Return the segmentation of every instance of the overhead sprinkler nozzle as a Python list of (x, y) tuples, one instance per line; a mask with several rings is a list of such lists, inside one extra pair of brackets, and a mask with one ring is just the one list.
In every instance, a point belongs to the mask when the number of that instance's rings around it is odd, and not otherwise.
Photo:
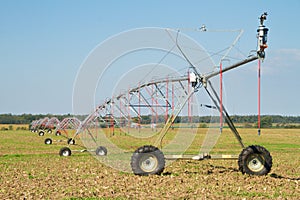
[(260, 25), (258, 29), (257, 28), (258, 35), (257, 33), (258, 42), (258, 46), (257, 53), (259, 57), (259, 58), (263, 59), (265, 58), (265, 54), (264, 49), (266, 49), (268, 47), (267, 42), (267, 37), (268, 31), (269, 29), (265, 27), (264, 22), (265, 21), (267, 16), (267, 12), (264, 12), (260, 17)]
[(268, 16), (267, 12), (264, 12), (260, 17), (260, 25), (263, 26), (264, 20), (268, 19), (267, 18), (267, 14)]

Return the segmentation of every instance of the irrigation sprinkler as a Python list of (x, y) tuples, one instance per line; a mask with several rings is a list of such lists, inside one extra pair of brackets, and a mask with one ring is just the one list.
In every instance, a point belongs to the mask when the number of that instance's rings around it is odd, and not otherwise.
[[(267, 48), (267, 37), (268, 29), (264, 24), (267, 14), (265, 13), (260, 16), (260, 25), (258, 29), (258, 47), (255, 54), (226, 67), (220, 67), (220, 70), (210, 72), (203, 74), (199, 72), (197, 67), (193, 64), (178, 43), (176, 38), (174, 42), (181, 53), (190, 66), (184, 75), (163, 77), (159, 79), (153, 79), (138, 83), (137, 87), (130, 87), (119, 94), (115, 94), (96, 107), (94, 111), (86, 117), (77, 130), (72, 139), (74, 139), (80, 135), (84, 146), (89, 147), (88, 151), (94, 151), (98, 155), (107, 155), (115, 153), (131, 154), (130, 159), (130, 167), (134, 174), (140, 175), (159, 174), (163, 172), (167, 160), (183, 159), (186, 160), (225, 159), (238, 159), (239, 170), (243, 173), (255, 175), (265, 175), (270, 172), (272, 165), (272, 157), (267, 149), (258, 145), (251, 145), (246, 147), (237, 129), (223, 104), (222, 95), (222, 90), (218, 93), (216, 84), (212, 81), (214, 77), (222, 76), (222, 74), (256, 60), (263, 60), (265, 57), (265, 48)], [(198, 154), (189, 154), (177, 153), (188, 148), (196, 134), (195, 129), (193, 131), (193, 116), (198, 114), (193, 112), (201, 106), (215, 109), (220, 115), (220, 128), (219, 135), (222, 131), (222, 120), (225, 121), (236, 139), (242, 150), (239, 155), (211, 155), (210, 151), (215, 144), (217, 139), (210, 143), (205, 139)], [(119, 151), (119, 148), (111, 142), (116, 134), (123, 137), (137, 138), (148, 144), (139, 147), (132, 153), (132, 148), (125, 151)], [(192, 101), (194, 96), (202, 90), (214, 105), (202, 104), (198, 104)], [(62, 156), (70, 156), (72, 152), (69, 146), (61, 149), (59, 154)], [(191, 125), (182, 131), (177, 130), (185, 128), (183, 124)], [(182, 123), (185, 119), (187, 123)], [(225, 60), (224, 56), (221, 61)], [(122, 145), (122, 141), (118, 145)]]
[(59, 122), (59, 120), (55, 117), (50, 118), (50, 119), (47, 117), (37, 120), (33, 120), (30, 124), (30, 131), (36, 133), (37, 131), (39, 136), (44, 136), (46, 132), (47, 133), (52, 133), (52, 130), (56, 128), (56, 127)]
[(39, 123), (39, 120), (34, 120), (30, 123), (29, 127), (30, 131), (34, 133), (37, 132), (37, 127)]
[[(170, 113), (175, 112), (177, 116), (183, 108), (187, 101), (190, 101), (189, 106), (193, 106), (190, 97), (193, 93), (191, 88), (188, 84), (190, 80), (189, 75), (187, 74), (180, 77), (170, 77), (153, 80), (149, 82), (141, 83), (136, 87), (130, 88), (125, 92), (105, 101), (96, 108), (82, 123), (72, 138), (74, 139), (81, 135), (81, 139), (85, 146), (91, 148), (84, 151), (93, 151), (98, 155), (107, 155), (107, 149), (101, 144), (104, 139), (101, 130), (105, 130), (107, 135), (111, 137), (117, 133), (126, 136), (132, 136), (141, 138), (147, 138), (156, 133), (159, 128), (164, 127), (164, 123), (169, 123), (170, 119)], [(68, 147), (63, 147), (59, 155), (71, 155), (71, 153), (62, 153), (62, 151), (72, 152)], [(147, 117), (142, 116), (142, 113), (149, 113)]]
[[(61, 136), (65, 138), (68, 144), (75, 144), (75, 140), (71, 138), (70, 137), (74, 131), (78, 129), (81, 123), (81, 121), (75, 117), (67, 117), (69, 118), (64, 118), (62, 121), (57, 124), (56, 125), (54, 131), (53, 131), (56, 136)], [(44, 141), (45, 144), (49, 145), (53, 143), (53, 139), (51, 138), (46, 138)], [(60, 142), (64, 141), (62, 140), (56, 140), (54, 141)]]
[(49, 122), (49, 118), (47, 117), (37, 120), (34, 120), (30, 125), (30, 127), (31, 131), (36, 133), (37, 131), (39, 136), (44, 136), (47, 123)]
[(51, 117), (53, 118), (49, 118), (51, 119), (46, 123), (45, 128), (47, 131), (47, 133), (51, 134), (52, 132), (52, 130), (56, 129), (56, 128), (60, 122), (56, 117)]

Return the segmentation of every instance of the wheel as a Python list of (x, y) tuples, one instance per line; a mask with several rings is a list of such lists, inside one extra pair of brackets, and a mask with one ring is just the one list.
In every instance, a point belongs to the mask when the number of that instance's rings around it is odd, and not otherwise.
[(44, 142), (45, 144), (50, 145), (52, 144), (52, 139), (50, 138), (46, 138)]
[(131, 165), (133, 173), (137, 175), (138, 175), (161, 174), (164, 169), (165, 165), (165, 159), (163, 153), (156, 147), (150, 145), (146, 145), (139, 148), (134, 152), (131, 158)]
[(107, 151), (106, 147), (102, 146), (99, 146), (96, 150), (96, 155), (100, 156), (104, 156), (107, 155)]
[(246, 148), (240, 153), (238, 161), (239, 169), (243, 174), (258, 175), (265, 175), (269, 173), (271, 169), (272, 165), (272, 158), (268, 150), (261, 146), (257, 145), (252, 145)]
[(52, 130), (50, 129), (48, 129), (47, 133), (51, 134), (52, 132)]
[(64, 147), (60, 149), (59, 154), (61, 156), (71, 156), (71, 154), (72, 154), (70, 149), (68, 147)]
[(40, 136), (44, 136), (45, 132), (44, 134), (44, 131), (39, 131), (38, 135)]
[(62, 135), (61, 134), (61, 132), (60, 131), (56, 131), (55, 135), (58, 136)]
[(67, 142), (68, 144), (73, 145), (75, 144), (75, 140), (71, 138), (69, 138)]

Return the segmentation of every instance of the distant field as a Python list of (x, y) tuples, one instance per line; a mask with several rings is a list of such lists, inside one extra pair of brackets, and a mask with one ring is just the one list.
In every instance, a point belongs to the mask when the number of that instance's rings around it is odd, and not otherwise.
[[(95, 199), (99, 198), (106, 199), (114, 198), (123, 199), (138, 199), (142, 198), (159, 199), (290, 199), (300, 199), (300, 129), (262, 129), (262, 136), (257, 136), (257, 129), (239, 129), (245, 145), (258, 144), (264, 146), (270, 151), (273, 158), (273, 167), (271, 173), (266, 176), (254, 176), (244, 175), (239, 172), (236, 160), (176, 161), (166, 167), (162, 175), (155, 175), (143, 177), (118, 171), (108, 167), (101, 163), (88, 153), (75, 153), (69, 157), (59, 157), (58, 152), (61, 147), (66, 146), (65, 142), (55, 143), (51, 145), (45, 145), (43, 140), (47, 137), (64, 140), (64, 138), (50, 135), (40, 136), (27, 130), (16, 130), (18, 126), (13, 126), (13, 130), (0, 131), (0, 199), (74, 199), (78, 198), (85, 199)], [(226, 128), (219, 139), (211, 154), (228, 153), (239, 154), (241, 149), (231, 132)], [(111, 141), (121, 147), (132, 151), (144, 142), (121, 134), (116, 130), (115, 136), (110, 136), (108, 129), (107, 134)], [(199, 128), (194, 140), (187, 153), (197, 153), (207, 130), (203, 128)], [(165, 139), (172, 139), (172, 132)], [(8, 128), (9, 125), (0, 125), (0, 130), (3, 126)], [(70, 147), (75, 150), (83, 147)], [(189, 131), (189, 127), (184, 130)], [(20, 125), (26, 127), (28, 125)]]
[(15, 130), (18, 128), (22, 128), (26, 129), (24, 128), (28, 129), (29, 125), (27, 124), (0, 124), (0, 130), (1, 128), (5, 128), (9, 129), (10, 125), (14, 131)]

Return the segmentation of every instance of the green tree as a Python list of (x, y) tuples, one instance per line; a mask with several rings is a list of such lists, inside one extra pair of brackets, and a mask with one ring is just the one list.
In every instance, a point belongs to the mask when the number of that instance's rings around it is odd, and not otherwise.
[(272, 127), (272, 123), (273, 121), (271, 116), (266, 116), (262, 118), (261, 121), (261, 128), (271, 128)]

